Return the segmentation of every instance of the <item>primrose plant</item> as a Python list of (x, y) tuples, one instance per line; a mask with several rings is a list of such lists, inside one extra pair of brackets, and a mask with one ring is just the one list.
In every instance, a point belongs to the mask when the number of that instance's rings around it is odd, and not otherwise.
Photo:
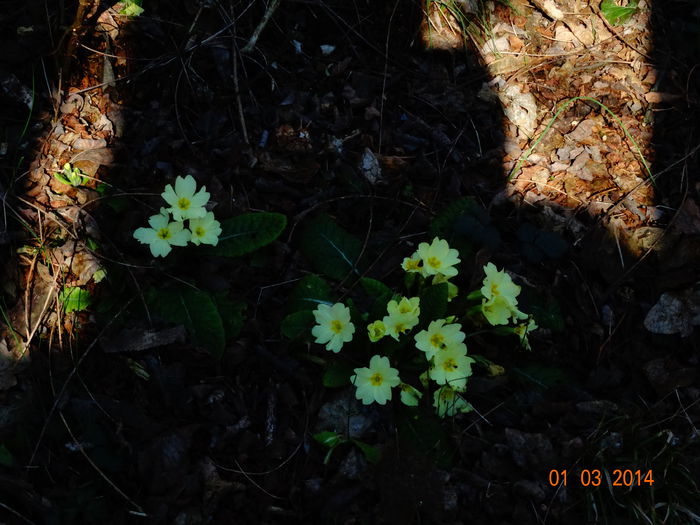
[[(195, 180), (190, 174), (185, 177), (177, 176), (174, 189), (169, 183), (161, 195), (169, 206), (161, 208), (159, 214), (154, 215), (149, 218), (149, 228), (138, 228), (133, 235), (141, 244), (148, 244), (153, 257), (166, 257), (171, 251), (173, 246), (185, 246), (190, 242), (195, 245), (205, 244), (216, 246), (222, 231), (220, 223), (215, 219), (213, 213), (206, 210), (210, 195), (203, 186), (198, 192)], [(187, 228), (184, 221), (188, 221)]]
[(86, 184), (89, 179), (78, 167), (72, 167), (70, 163), (65, 163), (61, 172), (54, 173), (54, 178), (66, 185), (77, 187)]
[[(346, 344), (375, 346), (379, 350), (370, 358), (368, 367), (355, 368), (349, 381), (356, 387), (355, 395), (365, 406), (375, 402), (383, 406), (392, 399), (393, 389), (398, 388), (401, 402), (409, 406), (417, 406), (433, 382), (432, 404), (440, 418), (474, 410), (463, 397), (474, 363), (484, 364), (490, 371), (503, 369), (485, 359), (470, 357), (465, 341), (467, 336), (462, 326), (492, 325), (494, 333), (516, 334), (524, 347), (530, 349), (528, 335), (538, 327), (533, 319), (519, 310), (517, 298), (521, 289), (505, 271), (499, 271), (494, 264), (488, 263), (483, 269), (485, 274), (481, 288), (470, 293), (459, 307), (462, 311), (446, 317), (432, 318), (421, 314), (421, 297), (430, 297), (428, 288), (441, 284), (447, 284), (447, 302), (457, 298), (460, 290), (450, 280), (458, 275), (459, 253), (448, 245), (447, 241), (435, 237), (431, 243), (420, 243), (415, 253), (403, 260), (402, 267), (409, 278), (407, 282), (418, 280), (418, 297), (396, 296), (386, 302), (386, 315), (368, 323), (364, 342), (353, 341), (356, 332), (349, 307), (341, 303), (319, 305), (312, 313), (316, 324), (311, 331), (316, 343), (325, 345), (325, 349), (338, 354)], [(396, 363), (422, 362), (423, 373), (417, 374), (420, 388), (402, 381), (403, 372), (393, 367), (391, 357)], [(399, 358), (396, 350), (403, 342), (410, 353)], [(468, 301), (478, 301), (470, 307)], [(385, 338), (390, 344), (382, 343)]]

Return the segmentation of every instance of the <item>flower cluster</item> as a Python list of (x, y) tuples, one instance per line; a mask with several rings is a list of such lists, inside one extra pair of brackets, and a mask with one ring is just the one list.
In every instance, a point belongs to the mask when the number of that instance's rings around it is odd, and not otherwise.
[(467, 355), (467, 347), (464, 341), (466, 336), (461, 330), (461, 325), (456, 323), (448, 323), (448, 319), (438, 319), (430, 323), (427, 329), (419, 332), (414, 336), (416, 348), (424, 353), (429, 365), (427, 377), (442, 386), (435, 392), (433, 405), (441, 417), (471, 410), (471, 406), (460, 397), (458, 392), (463, 392), (466, 388), (467, 379), (472, 373), (471, 364), (475, 361)]
[[(489, 263), (484, 267), (485, 277), (480, 290), (482, 297), (481, 310), (486, 320), (493, 326), (509, 324), (511, 320), (518, 324), (510, 330), (519, 337), (524, 348), (531, 350), (530, 345), (527, 337), (529, 333), (538, 328), (533, 318), (519, 310), (517, 297), (521, 291), (521, 287), (515, 284), (510, 276), (504, 271), (499, 271), (493, 263)], [(527, 320), (524, 322), (518, 321)]]
[[(412, 335), (412, 344), (425, 357), (427, 370), (419, 378), (425, 391), (431, 380), (437, 385), (433, 397), (433, 406), (440, 418), (474, 410), (462, 396), (476, 359), (469, 357), (462, 324), (453, 317), (424, 320), (423, 329)], [(499, 271), (491, 262), (484, 267), (485, 276), (481, 289), (469, 295), (469, 299), (481, 297), (481, 305), (474, 306), (463, 318), (468, 321), (473, 315), (482, 316), (493, 326), (515, 324), (508, 327), (499, 327), (500, 331), (516, 334), (524, 347), (529, 349), (528, 334), (537, 328), (534, 320), (519, 310), (517, 298), (521, 290), (505, 271)], [(392, 399), (392, 389), (398, 387), (401, 402), (409, 406), (417, 406), (423, 395), (422, 391), (401, 380), (398, 369), (392, 367), (388, 357), (377, 354), (372, 356), (367, 367), (355, 368), (350, 382), (356, 387), (355, 397), (367, 405), (376, 402), (383, 405)], [(458, 289), (448, 280), (459, 273), (455, 267), (460, 261), (457, 250), (450, 248), (447, 241), (435, 237), (431, 244), (421, 243), (415, 253), (403, 261), (402, 268), (408, 273), (417, 273), (423, 278), (418, 280), (419, 287), (448, 283), (448, 300), (456, 296)], [(387, 302), (385, 316), (367, 324), (367, 336), (371, 343), (376, 343), (387, 336), (401, 343), (403, 337), (419, 324), (421, 312), (420, 297), (398, 296)], [(338, 353), (345, 343), (352, 341), (355, 329), (349, 308), (341, 303), (331, 305), (321, 304), (313, 313), (316, 324), (311, 331), (316, 343), (325, 345), (327, 350)], [(498, 367), (493, 363), (484, 366)]]
[[(169, 207), (160, 209), (160, 213), (149, 218), (149, 228), (139, 228), (133, 233), (134, 238), (143, 244), (148, 244), (153, 257), (164, 257), (169, 254), (173, 246), (185, 246), (189, 241), (196, 245), (205, 244), (216, 246), (222, 230), (219, 223), (212, 212), (208, 212), (205, 207), (209, 200), (210, 195), (203, 186), (198, 192), (195, 180), (190, 174), (185, 177), (176, 177), (175, 186), (168, 184), (161, 195)], [(185, 220), (189, 221), (187, 230), (184, 223)], [(169, 220), (171, 213), (173, 221)]]
[(482, 296), (482, 312), (487, 320), (492, 325), (507, 325), (512, 317), (513, 321), (520, 319), (524, 319), (528, 317), (517, 309), (517, 297), (520, 292), (521, 288), (513, 282), (511, 277), (504, 271), (498, 271), (496, 267), (493, 263), (488, 263), (484, 268), (485, 276), (481, 290)]
[(368, 336), (371, 342), (376, 342), (386, 335), (389, 335), (397, 341), (399, 340), (399, 336), (409, 331), (418, 324), (420, 312), (419, 297), (408, 298), (403, 297), (398, 301), (394, 300), (390, 300), (387, 305), (387, 311), (388, 315), (384, 316), (382, 320), (377, 320), (369, 324), (367, 328), (368, 332)]

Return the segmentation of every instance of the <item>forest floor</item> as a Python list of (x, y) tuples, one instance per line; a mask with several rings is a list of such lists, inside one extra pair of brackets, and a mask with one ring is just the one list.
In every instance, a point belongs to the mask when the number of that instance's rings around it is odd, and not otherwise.
[[(699, 93), (700, 7), (690, 1), (628, 3), (536, 0), (529, 2), (283, 0), (240, 2), (236, 0), (147, 1), (138, 17), (121, 14), (135, 3), (0, 1), (0, 193), (3, 197), (0, 238), (0, 514), (2, 523), (493, 523), (700, 524), (700, 277)], [(488, 261), (505, 270), (522, 289), (518, 306), (538, 323), (528, 344), (475, 321), (466, 344), (477, 361), (463, 396), (474, 410), (442, 419), (435, 416), (430, 392), (415, 409), (393, 402), (365, 406), (356, 400), (347, 370), (367, 365), (370, 344), (332, 355), (310, 336), (308, 298), (351, 304), (364, 323), (373, 320), (372, 290), (404, 291), (403, 259), (437, 235), (459, 250), (459, 293), (479, 290)], [(225, 227), (220, 247), (176, 247), (166, 258), (156, 258), (132, 237), (163, 205), (164, 186), (189, 173), (211, 194), (208, 207)], [(466, 319), (467, 297), (442, 308)], [(66, 163), (81, 170), (77, 179), (56, 177)], [(332, 435), (332, 449), (319, 441)]]

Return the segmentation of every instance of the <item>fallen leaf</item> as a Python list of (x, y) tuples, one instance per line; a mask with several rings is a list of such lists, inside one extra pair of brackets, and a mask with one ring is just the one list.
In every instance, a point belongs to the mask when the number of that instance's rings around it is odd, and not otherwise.
[(149, 330), (137, 328), (127, 328), (122, 330), (114, 336), (110, 337), (100, 337), (100, 343), (104, 352), (109, 353), (137, 352), (165, 346), (175, 343), (184, 343), (186, 335), (185, 328), (181, 325), (161, 330)]
[(377, 158), (369, 148), (365, 148), (361, 160), (360, 169), (367, 180), (373, 185), (378, 183), (382, 177), (381, 167)]

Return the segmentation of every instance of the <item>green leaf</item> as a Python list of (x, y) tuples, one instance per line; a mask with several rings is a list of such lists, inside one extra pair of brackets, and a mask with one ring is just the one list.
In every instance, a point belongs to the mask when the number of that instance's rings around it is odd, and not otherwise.
[(392, 290), (381, 282), (371, 278), (364, 277), (360, 281), (361, 285), (370, 297), (374, 299), (371, 309), (369, 313), (371, 319), (379, 319), (386, 314), (386, 305), (392, 298), (394, 294)]
[(209, 351), (216, 358), (220, 358), (224, 351), (226, 335), (222, 319), (215, 302), (210, 294), (183, 284), (179, 284), (170, 288), (158, 290), (151, 289), (145, 296), (150, 309), (171, 323), (184, 325), (194, 342)]
[(351, 441), (359, 448), (368, 462), (374, 464), (378, 463), (381, 457), (381, 453), (377, 448), (359, 440), (353, 439)]
[(144, 10), (141, 6), (141, 0), (125, 0), (125, 4), (123, 8), (119, 13), (126, 16), (138, 16), (142, 14)]
[(627, 6), (619, 6), (615, 4), (615, 0), (603, 0), (600, 5), (600, 10), (611, 25), (620, 25), (626, 22), (636, 11), (638, 7), (638, 0), (631, 0)]
[(332, 303), (333, 297), (331, 287), (325, 280), (317, 275), (311, 274), (305, 276), (299, 280), (291, 291), (288, 298), (287, 311), (291, 312), (303, 310), (314, 310), (322, 303)]
[(334, 448), (338, 445), (346, 441), (345, 437), (340, 435), (335, 432), (329, 431), (324, 431), (313, 435), (313, 438), (322, 445), (329, 448)]
[(66, 314), (76, 311), (81, 311), (86, 309), (91, 303), (90, 295), (88, 291), (77, 287), (71, 287), (65, 288), (60, 292), (58, 299), (63, 305)]
[(301, 250), (304, 255), (319, 272), (337, 280), (342, 280), (348, 273), (353, 272), (358, 275), (357, 260), (361, 251), (361, 241), (336, 224), (330, 217), (322, 214), (313, 219), (304, 230), (301, 237)]
[(360, 279), (361, 285), (368, 294), (373, 297), (378, 298), (385, 296), (389, 296), (389, 300), (393, 295), (393, 291), (387, 286), (381, 282), (372, 278), (364, 277)]
[(11, 452), (6, 448), (4, 444), (0, 444), (0, 465), (4, 466), (9, 467), (13, 466), (15, 462), (14, 458)]
[(281, 333), (286, 337), (293, 340), (301, 337), (310, 335), (310, 331), (315, 323), (315, 318), (312, 311), (308, 310), (301, 310), (303, 311), (294, 312), (286, 316), (281, 323)]
[(420, 293), (420, 314), (421, 326), (427, 325), (430, 322), (444, 317), (447, 309), (448, 289), (447, 283), (441, 283), (436, 285), (428, 286)]
[(103, 268), (98, 269), (100, 270), (95, 271), (95, 272), (92, 277), (92, 278), (95, 283), (99, 283), (100, 282), (105, 278), (107, 274), (105, 269)]
[(286, 226), (287, 222), (286, 216), (282, 214), (269, 212), (261, 212), (257, 213), (247, 213), (226, 220), (221, 223), (222, 232), (217, 245), (209, 250), (212, 254), (229, 257), (237, 257), (254, 251), (269, 244), (279, 237)]
[(322, 445), (328, 448), (328, 450), (324, 458), (323, 462), (324, 466), (328, 464), (334, 450), (341, 444), (347, 442), (346, 438), (334, 432), (329, 431), (325, 431), (313, 435), (313, 438)]
[(245, 319), (245, 311), (247, 306), (245, 302), (231, 299), (224, 293), (214, 295), (214, 300), (223, 324), (226, 340), (230, 340), (236, 338), (240, 333), (243, 327)]
[(324, 373), (322, 381), (324, 386), (328, 388), (335, 388), (348, 386), (350, 383), (350, 378), (354, 373), (353, 366), (345, 362), (336, 361), (329, 364)]

